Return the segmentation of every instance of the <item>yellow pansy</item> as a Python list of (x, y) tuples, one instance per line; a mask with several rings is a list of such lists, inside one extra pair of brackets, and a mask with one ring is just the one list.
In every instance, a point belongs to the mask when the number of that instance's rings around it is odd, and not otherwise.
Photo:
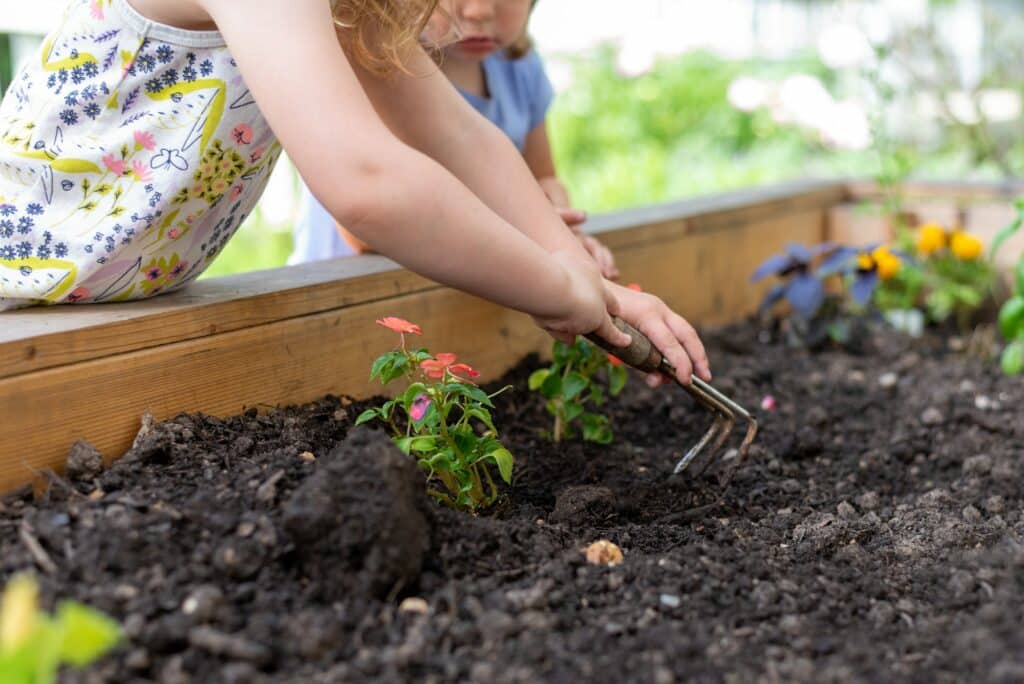
[(876, 252), (874, 257), (879, 278), (884, 281), (892, 279), (899, 273), (901, 266), (901, 260), (895, 255), (887, 251), (881, 252)]
[(870, 271), (875, 267), (874, 261), (870, 255), (866, 253), (860, 253), (857, 257), (857, 269), (863, 271)]
[(946, 231), (939, 225), (935, 223), (929, 223), (921, 226), (918, 230), (916, 244), (918, 252), (924, 255), (930, 255), (943, 248), (946, 243)]
[(28, 639), (35, 628), (38, 617), (38, 584), (28, 575), (18, 575), (9, 581), (0, 604), (0, 652), (11, 652), (22, 646)]
[(951, 241), (951, 250), (956, 257), (962, 260), (967, 261), (976, 259), (981, 255), (983, 247), (981, 241), (976, 237), (968, 233), (962, 232), (957, 232), (953, 234)]

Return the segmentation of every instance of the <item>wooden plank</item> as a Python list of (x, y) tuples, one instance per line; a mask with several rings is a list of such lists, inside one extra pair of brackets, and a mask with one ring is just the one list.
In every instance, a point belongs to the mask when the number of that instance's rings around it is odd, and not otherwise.
[[(329, 393), (369, 396), (380, 390), (367, 379), (370, 360), (394, 343), (394, 335), (372, 323), (383, 315), (399, 315), (421, 324), (425, 333), (422, 342), (435, 351), (453, 351), (493, 379), (527, 352), (546, 349), (549, 342), (527, 317), (444, 287), (433, 287), (366, 302), (131, 351), (0, 379), (0, 411), (7, 429), (0, 431), (0, 493), (25, 483), (38, 468), (60, 468), (71, 444), (82, 437), (98, 448), (108, 460), (125, 452), (138, 428), (140, 416), (149, 409), (160, 420), (184, 411), (232, 416), (249, 407), (305, 402)], [(824, 211), (818, 208), (711, 232), (679, 233), (672, 239), (634, 243), (617, 251), (625, 278), (641, 281), (695, 323), (727, 323), (754, 309), (763, 289), (746, 286), (747, 276), (757, 263), (789, 241), (817, 242), (824, 235)]]
[(356, 259), (341, 259), (200, 281), (181, 291), (147, 301), (53, 308), (37, 308), (0, 314), (4, 324), (0, 329), (0, 378), (159, 345), (229, 331), (362, 302), (434, 288), (437, 284), (398, 267), (385, 257), (369, 256)]
[[(335, 260), (201, 281), (183, 291), (142, 302), (26, 310), (4, 313), (0, 330), (0, 378), (229, 331), (405, 293), (425, 291), (437, 285), (404, 270), (385, 257), (371, 256)], [(804, 208), (824, 208), (846, 197), (845, 186), (837, 183), (804, 181), (730, 193), (616, 213), (596, 218), (587, 228), (599, 232), (612, 249), (668, 239), (690, 232), (717, 230), (745, 222), (789, 214)]]

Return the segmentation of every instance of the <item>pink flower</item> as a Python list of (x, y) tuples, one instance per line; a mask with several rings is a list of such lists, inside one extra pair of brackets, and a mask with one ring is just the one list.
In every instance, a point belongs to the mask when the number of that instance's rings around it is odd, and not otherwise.
[(422, 420), (431, 404), (431, 398), (426, 394), (422, 393), (417, 395), (412, 404), (409, 411), (410, 418), (415, 421)]
[(174, 227), (169, 230), (167, 234), (170, 239), (174, 240), (181, 236), (181, 231), (178, 227)]
[(762, 410), (767, 411), (774, 411), (777, 407), (777, 402), (774, 396), (770, 395), (766, 395), (761, 402), (761, 406)]
[(241, 195), (243, 191), (243, 186), (237, 185), (232, 188), (230, 195), (230, 200), (233, 201), (237, 200)]
[(642, 292), (643, 290), (641, 286), (639, 284), (635, 283), (631, 283), (626, 285), (627, 289), (634, 290), (632, 291)]
[(252, 127), (248, 124), (243, 123), (236, 126), (232, 132), (232, 136), (237, 143), (247, 145), (251, 143), (253, 138), (253, 132)]
[(150, 133), (145, 131), (134, 131), (134, 138), (136, 146), (136, 149), (145, 149), (149, 151), (154, 150), (156, 145), (154, 136)]
[(444, 378), (445, 372), (456, 360), (456, 355), (452, 353), (438, 353), (434, 359), (429, 359), (422, 361), (420, 365), (421, 369), (427, 377), (438, 379)]
[(152, 174), (145, 164), (145, 163), (140, 160), (134, 160), (131, 165), (134, 174), (139, 181), (144, 182), (149, 182), (152, 178)]
[(108, 154), (101, 158), (103, 162), (109, 171), (114, 173), (117, 175), (124, 175), (127, 169), (127, 165), (125, 161), (116, 157), (112, 154)]
[(266, 149), (262, 146), (257, 146), (250, 155), (250, 162), (253, 163), (257, 162), (263, 155)]
[(423, 332), (419, 326), (408, 321), (397, 317), (385, 317), (376, 321), (376, 323), (393, 331), (402, 334), (407, 333), (420, 335)]
[(90, 5), (90, 13), (93, 18), (97, 20), (104, 20), (104, 12), (99, 0), (91, 0)]
[(470, 382), (480, 376), (480, 373), (465, 363), (457, 363), (448, 368), (449, 373), (454, 377), (465, 382)]
[(66, 303), (75, 303), (89, 297), (91, 293), (88, 288), (82, 287), (78, 287), (69, 294), (66, 299)]
[(151, 281), (155, 281), (159, 279), (163, 274), (163, 270), (158, 266), (153, 266), (145, 272), (146, 278)]

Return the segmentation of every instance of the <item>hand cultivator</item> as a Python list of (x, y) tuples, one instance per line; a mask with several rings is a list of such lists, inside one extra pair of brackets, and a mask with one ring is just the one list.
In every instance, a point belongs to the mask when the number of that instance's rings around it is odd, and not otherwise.
[[(693, 375), (691, 385), (676, 382), (714, 415), (714, 421), (705, 434), (676, 464), (673, 475), (681, 473), (688, 468), (711, 443), (707, 458), (694, 476), (699, 476), (717, 459), (717, 455), (731, 434), (738, 416), (747, 423), (747, 432), (740, 446), (734, 463), (729, 467), (721, 481), (723, 486), (728, 484), (736, 469), (745, 458), (758, 430), (758, 423), (749, 412), (707, 383)], [(628, 365), (644, 372), (660, 372), (675, 380), (675, 370), (652, 343), (648, 337), (624, 321), (615, 317), (614, 324), (632, 337), (632, 341), (628, 348), (617, 347), (594, 335), (587, 336), (591, 341), (613, 354)]]

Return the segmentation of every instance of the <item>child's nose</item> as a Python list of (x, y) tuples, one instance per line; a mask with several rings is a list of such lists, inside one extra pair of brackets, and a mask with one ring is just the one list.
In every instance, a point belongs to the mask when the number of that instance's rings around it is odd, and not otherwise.
[(493, 17), (494, 11), (494, 0), (465, 0), (461, 4), (461, 14), (464, 19), (472, 21), (485, 21)]

